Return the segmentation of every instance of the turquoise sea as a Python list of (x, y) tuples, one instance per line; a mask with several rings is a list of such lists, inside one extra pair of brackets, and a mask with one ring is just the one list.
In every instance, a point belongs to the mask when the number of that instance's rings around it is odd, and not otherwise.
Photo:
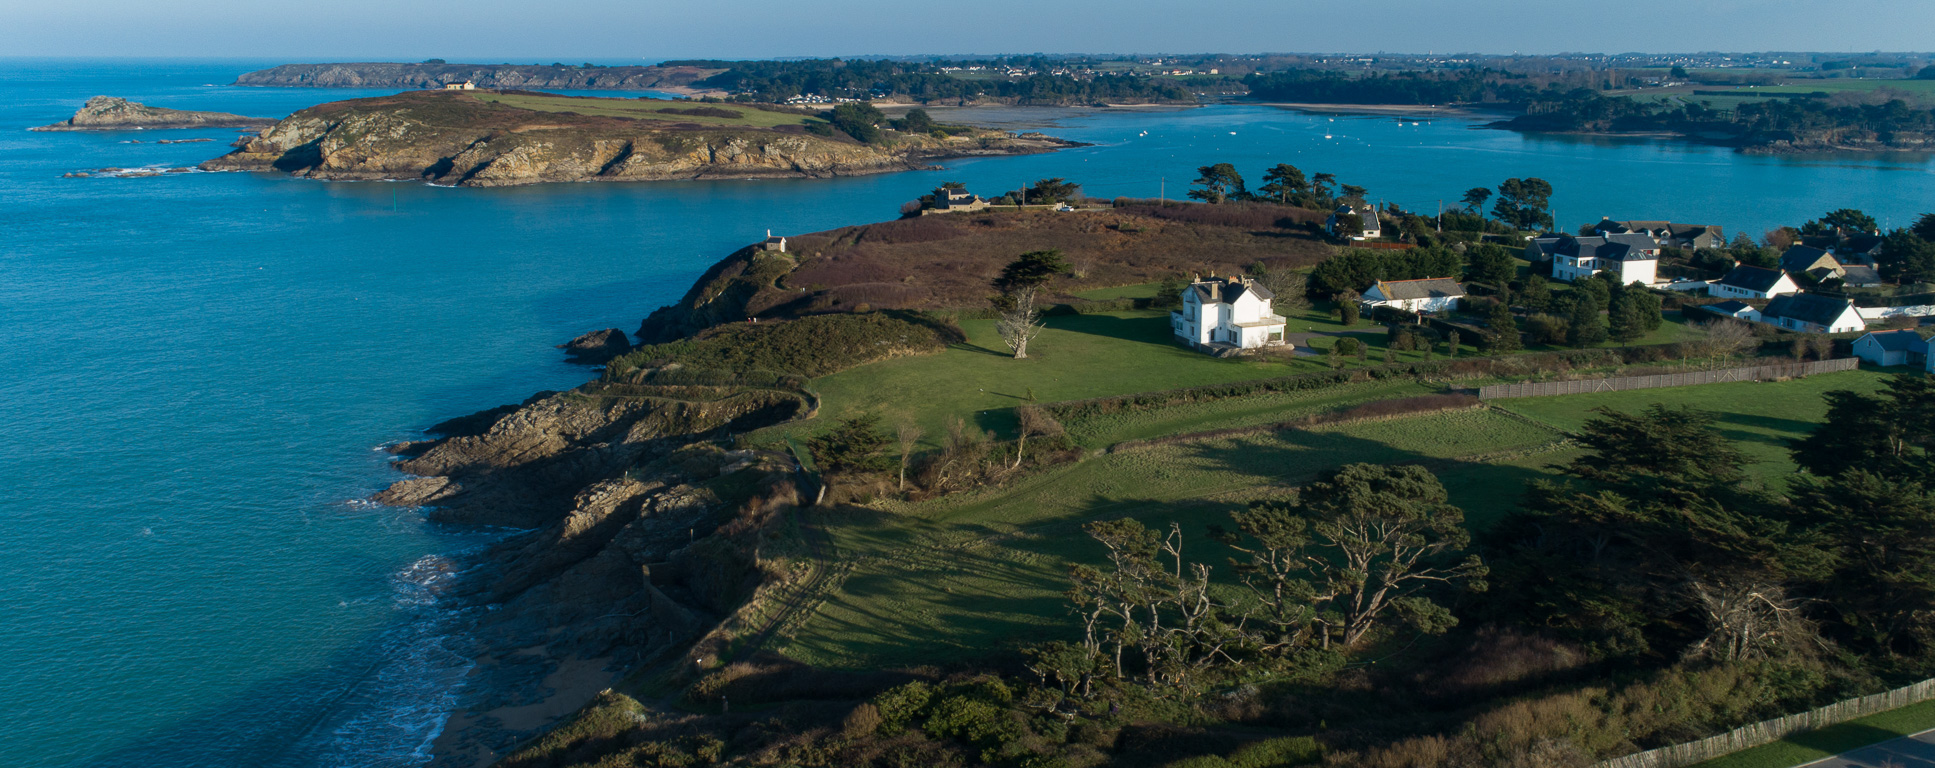
[[(1755, 233), (1842, 206), (1861, 207), (1896, 227), (1935, 207), (1935, 168), (1925, 156), (1744, 157), (1721, 149), (1652, 141), (1534, 138), (1475, 128), (1471, 121), (1309, 115), (1253, 105), (1069, 116), (1050, 132), (1096, 145), (1050, 155), (954, 162), (948, 171), (827, 180), (579, 184), (484, 190), (435, 188), (413, 183), (326, 183), (266, 175), (190, 173), (144, 178), (61, 178), (92, 167), (189, 166), (225, 150), (233, 130), (30, 134), (24, 128), (65, 118), (89, 96), (108, 93), (159, 106), (278, 116), (314, 103), (381, 91), (236, 88), (222, 85), (274, 61), (0, 61), (0, 764), (61, 766), (403, 766), (421, 764), (466, 667), (463, 616), (437, 594), (473, 549), (503, 532), (433, 528), (414, 513), (359, 501), (398, 477), (377, 448), (439, 420), (582, 382), (591, 371), (564, 363), (553, 346), (591, 328), (624, 327), (678, 296), (707, 265), (767, 231), (795, 233), (893, 217), (898, 206), (947, 178), (992, 191), (1049, 175), (1083, 181), (1095, 196), (1179, 194), (1199, 165), (1228, 160), (1250, 175), (1277, 161), (1328, 172), (1418, 210), (1515, 175), (1550, 179), (1561, 221), (1573, 225), (1606, 216), (1714, 223)], [(198, 137), (215, 143), (155, 145), (153, 139)]]

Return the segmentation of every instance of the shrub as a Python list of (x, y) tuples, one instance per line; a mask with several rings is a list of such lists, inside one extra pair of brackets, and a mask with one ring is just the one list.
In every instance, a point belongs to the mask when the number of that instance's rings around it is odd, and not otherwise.
[(881, 471), (887, 468), (888, 458), (882, 454), (890, 439), (878, 429), (877, 417), (870, 414), (863, 414), (843, 420), (830, 432), (812, 438), (807, 442), (822, 472), (834, 473)]
[(933, 689), (926, 683), (916, 681), (892, 688), (876, 696), (872, 702), (881, 718), (880, 733), (891, 736), (902, 732), (922, 715), (933, 695)]
[(1546, 314), (1536, 314), (1526, 319), (1526, 331), (1534, 343), (1552, 345), (1564, 344), (1569, 334), (1569, 324), (1566, 319)]

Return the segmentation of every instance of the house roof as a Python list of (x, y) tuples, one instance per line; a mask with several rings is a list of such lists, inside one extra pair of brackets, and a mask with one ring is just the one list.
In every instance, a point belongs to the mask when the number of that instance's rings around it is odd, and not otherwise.
[(1677, 224), (1667, 221), (1641, 220), (1615, 221), (1607, 217), (1594, 227), (1597, 231), (1611, 233), (1636, 233), (1663, 234), (1675, 240), (1691, 240), (1703, 234), (1711, 234), (1717, 238), (1722, 237), (1722, 228), (1717, 225), (1697, 225)]
[(1643, 253), (1643, 248), (1656, 248), (1658, 243), (1648, 236), (1637, 234), (1615, 234), (1606, 236), (1588, 236), (1584, 237), (1560, 236), (1548, 250), (1544, 244), (1545, 238), (1539, 239), (1541, 249), (1549, 253), (1582, 258), (1600, 258), (1625, 261), (1653, 260), (1657, 257)]
[(1866, 286), (1881, 285), (1883, 281), (1877, 270), (1873, 267), (1858, 264), (1843, 265), (1841, 278), (1844, 284), (1856, 286)]
[(1752, 309), (1751, 305), (1745, 303), (1737, 300), (1730, 300), (1725, 302), (1721, 302), (1716, 304), (1704, 305), (1707, 310), (1732, 316), (1737, 314), (1744, 310)]
[(1717, 283), (1731, 287), (1763, 293), (1775, 287), (1784, 275), (1783, 271), (1746, 265), (1737, 265)]
[(1266, 301), (1274, 298), (1274, 293), (1261, 285), (1243, 278), (1212, 278), (1192, 283), (1190, 288), (1202, 303), (1234, 303), (1246, 292)]
[(1763, 317), (1788, 318), (1823, 326), (1830, 326), (1851, 308), (1851, 303), (1845, 299), (1837, 299), (1811, 294), (1790, 294), (1775, 297), (1762, 312)]
[(1877, 343), (1883, 351), (1922, 351), (1926, 346), (1927, 342), (1912, 329), (1900, 329), (1888, 331), (1872, 332), (1860, 338), (1864, 340), (1871, 339)]
[(1785, 271), (1792, 272), (1804, 272), (1821, 265), (1820, 260), (1824, 258), (1837, 265), (1837, 263), (1826, 250), (1810, 246), (1800, 245), (1794, 245), (1783, 252), (1780, 259), (1780, 268)]
[(1465, 288), (1453, 278), (1446, 277), (1393, 281), (1377, 281), (1373, 287), (1388, 300), (1405, 300), (1461, 297), (1466, 295)]
[(1878, 250), (1884, 238), (1880, 235), (1869, 233), (1862, 233), (1848, 237), (1833, 249), (1838, 253), (1866, 255), (1872, 254)]

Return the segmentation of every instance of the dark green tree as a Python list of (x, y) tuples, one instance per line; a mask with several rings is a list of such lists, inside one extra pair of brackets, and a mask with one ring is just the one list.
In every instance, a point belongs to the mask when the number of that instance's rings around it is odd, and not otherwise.
[(1930, 457), (1935, 445), (1935, 380), (1921, 376), (1895, 375), (1882, 392), (1871, 396), (1845, 390), (1825, 392), (1828, 408), (1825, 421), (1806, 437), (1789, 442), (1795, 463), (1816, 476), (1831, 477), (1859, 468), (1889, 478), (1922, 481), (1935, 475), (1935, 458)]
[(839, 104), (832, 110), (830, 120), (833, 126), (858, 141), (868, 144), (877, 144), (883, 141), (884, 136), (877, 125), (886, 121), (886, 116), (870, 103), (858, 102)]
[(1051, 204), (1065, 202), (1080, 202), (1080, 185), (1057, 177), (1037, 180), (1026, 190), (1026, 202), (1030, 204)]
[(1833, 569), (1824, 592), (1832, 597), (1822, 602), (1832, 610), (1859, 649), (1912, 657), (1926, 654), (1935, 638), (1935, 496), (1923, 481), (1887, 477), (1858, 467), (1824, 480), (1807, 479), (1794, 484), (1797, 503), (1830, 542)]
[(1606, 325), (1596, 304), (1588, 298), (1581, 296), (1573, 302), (1568, 318), (1568, 331), (1567, 342), (1570, 347), (1581, 348), (1595, 346), (1605, 341), (1607, 337)]
[(1503, 302), (1494, 302), (1489, 312), (1487, 323), (1491, 332), (1485, 340), (1486, 350), (1492, 354), (1507, 354), (1518, 351), (1522, 348), (1519, 328), (1509, 306)]
[(1265, 197), (1276, 200), (1279, 204), (1289, 204), (1294, 197), (1300, 196), (1309, 191), (1310, 184), (1301, 170), (1290, 164), (1277, 164), (1266, 171), (1264, 177), (1265, 184), (1259, 188), (1258, 192)]
[(1485, 202), (1493, 195), (1489, 188), (1477, 187), (1466, 191), (1460, 201), (1464, 206), (1467, 212), (1473, 214), (1481, 214)]
[(1904, 284), (1935, 281), (1935, 243), (1905, 229), (1895, 229), (1883, 238), (1881, 249), (1876, 258), (1877, 269), (1885, 279)]
[(1500, 221), (1521, 230), (1549, 229), (1552, 225), (1552, 219), (1548, 212), (1549, 202), (1553, 189), (1549, 183), (1536, 177), (1508, 179), (1498, 187), (1498, 198), (1493, 208), (1493, 216)]
[(1910, 231), (1916, 236), (1928, 241), (1935, 242), (1935, 213), (1926, 213), (1921, 215), (1911, 227)]
[(890, 439), (878, 429), (877, 417), (869, 414), (863, 414), (840, 421), (833, 430), (808, 440), (808, 445), (819, 468), (824, 472), (832, 474), (860, 472), (885, 471), (890, 463), (885, 451)]
[(1517, 261), (1507, 249), (1496, 245), (1484, 244), (1469, 248), (1466, 254), (1467, 267), (1465, 276), (1467, 280), (1502, 286), (1508, 284), (1516, 275)]
[(1199, 177), (1191, 185), (1199, 188), (1188, 191), (1189, 198), (1202, 200), (1212, 204), (1224, 202), (1229, 199), (1243, 199), (1247, 194), (1242, 177), (1235, 167), (1229, 163), (1220, 163), (1199, 168)]
[(1828, 227), (1848, 233), (1865, 233), (1875, 231), (1879, 226), (1877, 221), (1871, 216), (1857, 209), (1843, 208), (1829, 212), (1821, 217), (1820, 222)]
[(1518, 303), (1532, 313), (1543, 312), (1551, 307), (1552, 295), (1547, 280), (1536, 274), (1529, 274), (1523, 281), (1515, 286), (1515, 293)]

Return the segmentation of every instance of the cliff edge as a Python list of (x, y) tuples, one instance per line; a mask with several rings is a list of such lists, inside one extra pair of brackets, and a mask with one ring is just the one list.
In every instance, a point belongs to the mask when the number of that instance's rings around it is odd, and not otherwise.
[(730, 107), (692, 106), (657, 100), (574, 97), (519, 91), (415, 91), (388, 96), (333, 102), (298, 111), (224, 156), (202, 164), (205, 170), (275, 170), (313, 178), (348, 180), (420, 179), (453, 186), (503, 186), (562, 181), (619, 181), (710, 178), (817, 177), (888, 172), (926, 167), (926, 161), (944, 157), (1045, 152), (1072, 143), (1035, 135), (1020, 137), (996, 130), (972, 129), (953, 134), (903, 134), (887, 131), (880, 142), (861, 143), (831, 129), (811, 114), (778, 108), (736, 105)]

